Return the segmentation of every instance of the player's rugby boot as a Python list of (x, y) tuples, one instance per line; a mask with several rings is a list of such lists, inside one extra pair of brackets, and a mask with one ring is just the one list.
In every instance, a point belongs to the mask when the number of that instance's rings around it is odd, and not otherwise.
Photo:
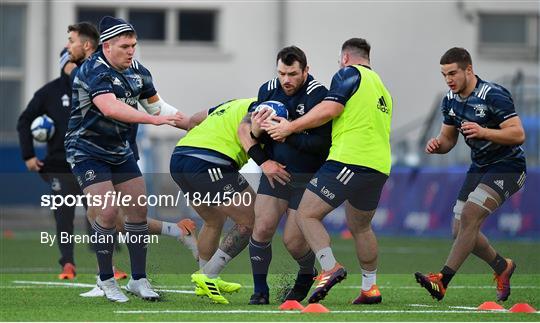
[(319, 274), (315, 280), (319, 281), (319, 282), (314, 291), (308, 300), (309, 303), (316, 303), (324, 299), (332, 287), (346, 278), (348, 272), (337, 262), (333, 269), (329, 271), (324, 271)]
[(191, 275), (191, 279), (196, 285), (198, 287), (205, 293), (203, 294), (209, 297), (214, 303), (225, 304), (229, 304), (228, 300), (222, 296), (218, 286), (218, 279), (216, 278), (213, 279), (204, 274), (197, 272)]
[(361, 290), (361, 294), (351, 303), (355, 304), (377, 304), (382, 302), (382, 298), (381, 294), (377, 285), (373, 285), (368, 291)]
[(196, 229), (196, 225), (194, 221), (190, 219), (183, 219), (177, 223), (177, 225), (183, 233), (178, 239), (180, 241), (191, 251), (194, 258), (198, 260), (198, 251), (197, 244)]
[(63, 269), (62, 273), (59, 274), (58, 278), (62, 280), (73, 280), (76, 276), (76, 269), (74, 265), (70, 263), (66, 263), (63, 267)]
[[(219, 290), (223, 293), (227, 293), (232, 294), (230, 293), (238, 292), (241, 287), (242, 287), (241, 284), (229, 282), (223, 280), (219, 277), (217, 277), (217, 283)], [(203, 289), (202, 289), (198, 286), (196, 286), (195, 290), (195, 294), (198, 296), (205, 296), (206, 294)]]
[(510, 284), (510, 280), (513, 273), (516, 267), (516, 266), (512, 259), (506, 259), (507, 265), (506, 269), (499, 275), (494, 274), (494, 279), (497, 284), (497, 301), (506, 301), (510, 295), (511, 291)]
[(256, 292), (250, 298), (248, 305), (265, 305), (269, 304), (269, 295), (267, 294)]
[(446, 290), (443, 285), (442, 281), (442, 277), (443, 277), (442, 273), (437, 273), (435, 274), (431, 273), (427, 276), (417, 271), (415, 274), (416, 281), (430, 293), (432, 297), (438, 300), (438, 301), (442, 300), (445, 294)]
[(135, 281), (132, 277), (126, 286), (126, 290), (130, 293), (135, 295), (144, 300), (152, 301), (156, 301), (160, 299), (160, 295), (154, 291), (150, 283), (146, 278), (141, 278)]
[(97, 282), (97, 286), (102, 289), (107, 299), (113, 302), (119, 302), (121, 303), (129, 301), (129, 299), (122, 291), (116, 280), (112, 277), (102, 282), (98, 276)]
[(283, 302), (287, 300), (295, 300), (299, 302), (304, 300), (308, 294), (318, 274), (317, 270), (314, 267), (314, 272), (308, 277), (311, 279), (305, 279), (306, 277), (301, 276), (309, 276), (304, 274), (298, 274), (296, 278), (295, 283), (292, 289), (291, 288), (282, 301)]

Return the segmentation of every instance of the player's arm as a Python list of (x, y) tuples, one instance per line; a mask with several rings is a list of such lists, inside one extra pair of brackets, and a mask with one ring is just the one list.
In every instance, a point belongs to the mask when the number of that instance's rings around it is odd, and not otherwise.
[(459, 133), (455, 126), (448, 125), (443, 123), (440, 132), (438, 136), (429, 140), (426, 144), (425, 151), (429, 154), (445, 154), (451, 150), (455, 146), (457, 142)]
[(158, 125), (168, 124), (176, 127), (176, 122), (181, 122), (183, 119), (175, 114), (168, 116), (156, 115), (158, 116), (152, 115), (139, 111), (120, 101), (116, 97), (113, 93), (103, 93), (105, 94), (100, 94), (94, 97), (92, 101), (96, 106), (106, 117), (128, 123), (140, 123)]
[[(332, 123), (329, 121), (321, 126), (297, 133), (293, 133), (286, 138), (285, 142), (299, 150), (305, 152), (317, 155), (327, 155), (331, 144), (331, 139)], [(315, 106), (319, 103), (327, 96), (328, 91), (324, 86), (320, 85), (314, 90), (310, 91), (309, 95), (305, 106), (308, 112)]]
[(298, 133), (307, 129), (318, 127), (339, 116), (343, 111), (346, 103), (359, 88), (361, 80), (361, 73), (354, 67), (349, 66), (341, 69), (334, 75), (331, 84), (328, 94), (323, 101), (318, 104), (303, 116), (291, 122), (283, 119), (279, 119), (279, 123), (273, 126), (268, 127), (267, 131), (274, 140), (281, 140), (289, 135), (293, 133)]
[(17, 124), (17, 128), (22, 157), (28, 170), (33, 171), (39, 171), (44, 166), (43, 162), (36, 157), (34, 148), (33, 139), (31, 131), (31, 124), (35, 118), (46, 113), (44, 102), (45, 98), (40, 91), (36, 92), (24, 111), (20, 114)]
[(256, 138), (253, 134), (251, 128), (251, 121), (252, 117), (250, 111), (244, 118), (239, 125), (237, 133), (242, 146), (249, 156), (254, 160), (256, 164), (260, 166), (262, 171), (267, 177), (272, 188), (274, 188), (274, 180), (283, 185), (290, 181), (290, 174), (285, 170), (286, 166), (279, 163), (271, 159), (263, 149)]
[(202, 110), (192, 115), (189, 119), (188, 124), (188, 129), (186, 130), (190, 130), (198, 125), (204, 121), (208, 116), (211, 112), (208, 110)]
[(185, 114), (181, 112), (177, 109), (166, 102), (156, 93), (152, 96), (146, 99), (139, 100), (143, 108), (151, 115), (170, 116), (175, 115), (177, 116), (182, 120), (175, 122), (175, 127), (186, 130), (190, 129), (190, 120)]
[(516, 115), (503, 122), (499, 125), (500, 129), (491, 129), (482, 127), (476, 123), (472, 122), (464, 122), (461, 128), (467, 139), (478, 139), (490, 141), (497, 144), (513, 146), (514, 145), (521, 145), (525, 140), (525, 133), (520, 118)]

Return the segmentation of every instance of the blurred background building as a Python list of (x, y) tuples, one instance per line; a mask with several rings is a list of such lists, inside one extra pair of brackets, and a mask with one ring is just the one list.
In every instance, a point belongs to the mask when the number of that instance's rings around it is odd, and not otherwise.
[[(442, 118), (438, 106), (447, 88), (440, 74), (439, 58), (449, 48), (455, 46), (466, 47), (472, 54), (475, 72), (484, 79), (500, 83), (511, 91), (527, 133), (527, 140), (524, 147), (527, 152), (529, 177), (523, 194), (539, 190), (540, 141), (539, 30), (539, 1), (271, 1), (63, 1), (2, 0), (0, 9), (1, 27), (0, 96), (1, 172), (19, 178), (26, 171), (20, 158), (15, 127), (17, 118), (37, 88), (58, 75), (57, 55), (67, 40), (67, 25), (85, 20), (97, 23), (104, 14), (122, 17), (134, 25), (138, 33), (138, 57), (152, 72), (157, 89), (162, 97), (188, 114), (208, 108), (228, 99), (256, 96), (259, 85), (275, 76), (275, 55), (282, 47), (294, 44), (306, 51), (311, 73), (327, 87), (338, 68), (338, 55), (342, 42), (351, 37), (365, 37), (372, 45), (372, 66), (381, 76), (393, 96), (394, 106), (392, 145), (396, 177), (387, 184), (388, 191), (404, 183), (403, 191), (387, 192), (399, 198), (413, 186), (418, 190), (410, 199), (423, 200), (417, 207), (399, 205), (387, 201), (387, 218), (378, 217), (383, 226), (398, 218), (402, 229), (411, 221), (413, 228), (427, 221), (426, 226), (436, 225), (445, 230), (452, 204), (469, 161), (469, 149), (462, 142), (448, 155), (427, 157), (423, 152), (425, 140), (438, 133)], [(167, 173), (171, 150), (183, 132), (165, 127), (142, 127), (140, 142), (145, 152), (142, 162), (147, 173)], [(31, 198), (33, 190), (44, 193), (35, 175), (36, 184), (22, 182), (23, 196), (13, 186), (2, 198), (3, 210), (9, 204), (37, 204)], [(150, 191), (174, 190), (171, 180), (149, 180)], [(519, 198), (518, 209), (525, 203), (537, 217), (540, 212), (538, 199)], [(430, 223), (434, 206), (447, 218), (441, 223)], [(508, 212), (526, 219), (528, 213), (514, 208)], [(434, 183), (423, 177), (424, 172), (435, 172)], [(538, 220), (532, 220), (531, 230), (539, 230)], [(444, 204), (439, 197), (443, 192), (449, 196)], [(442, 181), (458, 178), (454, 186)], [(407, 178), (395, 183), (401, 174)]]

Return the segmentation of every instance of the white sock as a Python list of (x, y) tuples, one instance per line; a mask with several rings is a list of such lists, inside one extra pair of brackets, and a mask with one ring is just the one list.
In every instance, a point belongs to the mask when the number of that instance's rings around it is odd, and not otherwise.
[(202, 259), (200, 256), (198, 262), (199, 266), (199, 269), (202, 270), (202, 269), (208, 262), (208, 260)]
[(316, 258), (319, 262), (323, 271), (328, 271), (334, 268), (337, 262), (333, 255), (332, 251), (330, 247), (326, 247), (316, 252)]
[(218, 277), (220, 273), (228, 262), (233, 258), (220, 249), (219, 248), (212, 257), (205, 265), (201, 270), (203, 274), (206, 274), (209, 278), (214, 278)]
[(178, 238), (182, 236), (182, 232), (180, 228), (178, 227), (176, 223), (172, 223), (163, 221), (162, 223), (162, 227), (161, 234)]
[(372, 286), (376, 284), (376, 274), (377, 270), (369, 271), (362, 269), (361, 268), (362, 276), (362, 285), (361, 290), (366, 291), (370, 290)]

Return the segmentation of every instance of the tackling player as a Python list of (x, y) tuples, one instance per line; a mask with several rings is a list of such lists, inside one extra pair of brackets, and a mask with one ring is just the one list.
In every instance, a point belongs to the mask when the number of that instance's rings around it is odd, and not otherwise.
[(327, 214), (345, 201), (345, 208), (347, 224), (355, 240), (357, 255), (362, 271), (362, 285), (359, 297), (352, 302), (356, 304), (367, 304), (380, 303), (382, 298), (376, 283), (377, 255), (377, 241), (371, 226), (371, 221), (375, 213), (383, 186), (390, 172), (391, 159), (390, 148), (390, 128), (392, 112), (392, 98), (378, 75), (370, 67), (370, 46), (365, 39), (353, 38), (348, 40), (342, 45), (340, 59), (340, 69), (333, 77), (330, 89), (324, 100), (304, 116), (291, 122), (279, 117), (280, 123), (274, 125), (267, 123), (265, 127), (274, 140), (281, 140), (289, 135), (319, 126), (332, 119), (332, 143), (327, 160), (313, 177), (304, 194), (297, 211), (297, 222), (321, 266), (323, 271), (318, 277), (319, 282), (308, 301), (312, 303), (322, 300), (335, 284), (346, 278), (347, 272), (336, 260), (330, 247), (330, 238), (321, 221)]

